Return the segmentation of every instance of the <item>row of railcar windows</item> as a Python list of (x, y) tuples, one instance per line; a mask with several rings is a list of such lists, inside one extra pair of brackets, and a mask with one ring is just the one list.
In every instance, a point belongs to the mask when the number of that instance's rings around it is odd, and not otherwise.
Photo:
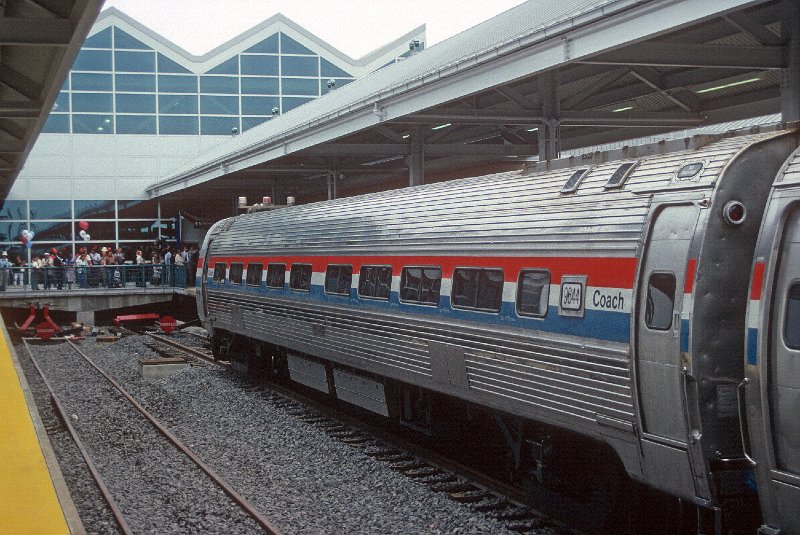
[[(455, 268), (452, 280), (451, 301), (452, 307), (497, 313), (501, 310), (504, 281), (503, 270), (496, 268)], [(399, 298), (401, 302), (422, 305), (434, 306), (439, 305), (442, 275), (441, 268), (433, 266), (405, 266), (401, 273)], [(543, 317), (547, 315), (549, 299), (550, 274), (548, 270), (534, 269), (525, 269), (520, 272), (517, 286), (516, 305), (517, 313), (524, 316)], [(359, 298), (386, 300), (390, 298), (392, 279), (392, 267), (383, 265), (366, 265), (361, 267), (358, 285)], [(326, 294), (349, 296), (352, 287), (353, 269), (351, 265), (327, 265), (324, 289)], [(310, 291), (313, 265), (297, 263), (290, 267), (289, 289), (296, 291)], [(226, 263), (216, 262), (212, 281), (222, 283), (227, 279), (231, 284), (242, 285), (244, 269), (244, 263), (231, 263), (229, 271)], [(266, 288), (284, 289), (286, 265), (281, 263), (271, 263), (267, 265)], [(249, 262), (245, 282), (247, 286), (260, 287), (262, 283), (263, 264)]]

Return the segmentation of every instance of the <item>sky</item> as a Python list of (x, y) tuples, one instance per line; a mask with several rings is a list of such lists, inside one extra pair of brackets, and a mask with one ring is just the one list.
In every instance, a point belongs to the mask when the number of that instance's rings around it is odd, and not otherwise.
[(277, 13), (281, 13), (350, 57), (357, 59), (405, 34), (422, 24), (426, 24), (427, 46), (431, 46), (524, 2), (523, 0), (380, 0), (123, 0), (106, 0), (104, 9), (113, 6), (194, 55), (201, 55)]

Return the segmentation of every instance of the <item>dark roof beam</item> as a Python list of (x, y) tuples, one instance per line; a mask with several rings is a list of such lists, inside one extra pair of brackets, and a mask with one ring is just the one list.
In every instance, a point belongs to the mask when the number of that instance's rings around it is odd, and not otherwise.
[(633, 65), (710, 68), (732, 68), (754, 70), (782, 69), (787, 67), (787, 49), (781, 46), (761, 47), (744, 47), (682, 44), (676, 43), (648, 42), (627, 46), (612, 52), (598, 55), (581, 61), (582, 63), (612, 65)]
[(23, 141), (25, 138), (26, 133), (25, 129), (13, 121), (5, 119), (0, 119), (0, 131), (4, 132), (18, 140)]
[(43, 87), (39, 84), (33, 81), (6, 65), (0, 65), (0, 84), (1, 84), (11, 89), (20, 95), (32, 101), (38, 100), (43, 92)]
[(372, 128), (386, 138), (395, 143), (406, 143), (408, 139), (403, 139), (402, 135), (397, 133), (391, 129), (386, 126), (382, 125), (378, 125)]
[(686, 92), (679, 98), (670, 91), (666, 89), (663, 77), (659, 72), (652, 68), (643, 66), (638, 66), (630, 69), (631, 74), (638, 79), (684, 110), (688, 112), (696, 111), (700, 105), (700, 100), (690, 93)]
[(66, 45), (71, 42), (75, 30), (74, 25), (71, 21), (62, 19), (5, 17), (0, 19), (0, 45)]
[(41, 104), (34, 102), (6, 101), (0, 100), (0, 118), (38, 118), (40, 112)]
[(704, 124), (707, 120), (704, 116), (696, 113), (674, 112), (629, 112), (619, 113), (600, 111), (587, 111), (562, 111), (560, 116), (561, 124), (567, 126), (593, 126), (616, 127), (626, 127), (639, 126), (658, 127), (662, 126), (680, 128)]
[(529, 110), (538, 109), (541, 105), (541, 99), (532, 97), (524, 94), (510, 86), (502, 86), (493, 90), (505, 98), (515, 103), (524, 110)]
[(783, 44), (780, 37), (760, 24), (752, 20), (751, 18), (740, 13), (732, 13), (722, 17), (726, 22), (741, 32), (749, 36), (762, 45), (767, 46), (778, 46)]
[(618, 68), (607, 72), (583, 90), (576, 93), (567, 99), (561, 102), (561, 109), (573, 109), (590, 97), (599, 93), (609, 86), (628, 74), (628, 69), (624, 68)]

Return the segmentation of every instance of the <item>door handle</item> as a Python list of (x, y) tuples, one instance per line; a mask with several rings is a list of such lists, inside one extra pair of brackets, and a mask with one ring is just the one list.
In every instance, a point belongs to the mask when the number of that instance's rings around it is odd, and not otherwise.
[(740, 434), (742, 445), (743, 453), (748, 462), (750, 462), (752, 466), (756, 466), (756, 463), (750, 454), (748, 444), (747, 436), (745, 432), (746, 419), (746, 409), (744, 395), (745, 386), (750, 382), (746, 377), (737, 385), (737, 402), (739, 414), (739, 420)]
[(673, 315), (673, 328), (674, 338), (678, 338), (680, 334), (681, 322), (681, 312), (675, 311)]

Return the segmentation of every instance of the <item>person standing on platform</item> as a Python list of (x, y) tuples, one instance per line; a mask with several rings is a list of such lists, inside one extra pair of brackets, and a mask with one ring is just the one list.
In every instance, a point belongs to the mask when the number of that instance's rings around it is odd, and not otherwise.
[(173, 283), (173, 258), (172, 251), (171, 247), (168, 247), (164, 255), (165, 280), (165, 284), (170, 287)]
[(53, 266), (50, 252), (45, 252), (43, 257), (40, 262), (41, 272), (43, 278), (44, 284), (44, 289), (47, 290), (51, 289), (53, 275), (52, 272), (52, 266)]
[(142, 250), (137, 250), (135, 262), (137, 266), (138, 273), (137, 274), (137, 286), (146, 287), (145, 272), (145, 261)]
[(25, 262), (21, 256), (17, 255), (15, 259), (14, 264), (13, 273), (14, 279), (13, 283), (17, 286), (22, 287), (26, 284), (25, 276)]
[(12, 265), (8, 258), (7, 252), (3, 251), (0, 255), (0, 291), (6, 291), (6, 287), (9, 279), (10, 269)]
[(34, 255), (31, 261), (30, 266), (31, 290), (39, 290), (39, 286), (41, 270), (41, 261), (39, 255)]
[(75, 261), (78, 281), (79, 287), (83, 289), (87, 288), (88, 273), (90, 262), (85, 252), (80, 252)]
[(59, 290), (63, 289), (64, 281), (64, 265), (63, 261), (59, 255), (57, 249), (53, 248), (52, 247), (50, 256), (52, 267), (53, 282)]
[(175, 287), (185, 287), (185, 258), (182, 253), (182, 251), (176, 253), (175, 258)]

